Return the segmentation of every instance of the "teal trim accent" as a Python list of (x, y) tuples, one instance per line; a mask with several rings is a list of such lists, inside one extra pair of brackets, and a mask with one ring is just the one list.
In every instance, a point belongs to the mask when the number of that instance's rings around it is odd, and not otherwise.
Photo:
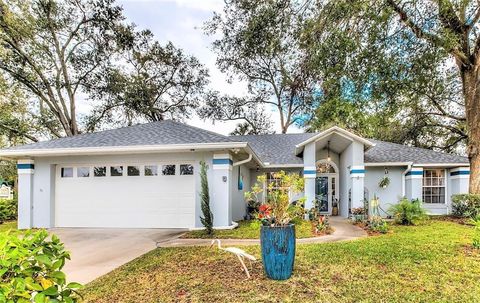
[(470, 175), (470, 171), (454, 171), (456, 172), (452, 172), (451, 171), (450, 176), (465, 175)]
[(218, 165), (227, 164), (232, 165), (233, 163), (234, 162), (230, 159), (213, 159), (213, 165)]
[(360, 174), (365, 173), (365, 170), (363, 169), (352, 169), (351, 171), (350, 169), (350, 174)]
[(423, 171), (411, 171), (407, 172), (406, 176), (415, 175), (423, 175)]
[(316, 171), (314, 170), (304, 170), (304, 174), (307, 175), (317, 174), (316, 173)]
[(34, 169), (34, 164), (17, 164), (17, 169)]

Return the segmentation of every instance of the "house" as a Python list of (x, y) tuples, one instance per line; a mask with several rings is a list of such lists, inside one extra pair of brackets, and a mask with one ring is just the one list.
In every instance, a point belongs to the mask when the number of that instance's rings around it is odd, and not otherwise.
[[(370, 200), (375, 194), (380, 198), (382, 215), (387, 215), (389, 205), (395, 203), (402, 197), (422, 199), (424, 207), (432, 214), (446, 214), (450, 211), (451, 195), (468, 192), (469, 162), (465, 157), (363, 138), (338, 127), (333, 127), (319, 133), (226, 136), (172, 121), (162, 121), (20, 146), (0, 151), (0, 157), (18, 160), (19, 188), (19, 228), (44, 227), (190, 228), (201, 227), (199, 162), (204, 159), (209, 165), (208, 176), (214, 225), (219, 228), (230, 228), (234, 221), (243, 219), (246, 211), (244, 193), (249, 190), (258, 175), (282, 170), (299, 173), (305, 178), (306, 207), (311, 208), (317, 200), (323, 213), (348, 217), (351, 208), (363, 206), (364, 199)], [(391, 183), (385, 188), (379, 187), (379, 183), (387, 175)]]

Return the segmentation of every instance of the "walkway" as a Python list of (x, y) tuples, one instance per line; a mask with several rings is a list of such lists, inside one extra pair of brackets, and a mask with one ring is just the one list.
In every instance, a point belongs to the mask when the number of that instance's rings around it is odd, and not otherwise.
[[(344, 241), (352, 240), (367, 236), (367, 233), (362, 229), (350, 223), (347, 219), (338, 217), (330, 217), (330, 223), (334, 230), (332, 234), (324, 236), (311, 238), (297, 239), (298, 244), (320, 243)], [(161, 242), (156, 245), (159, 247), (174, 247), (197, 246), (206, 246), (211, 244), (212, 239), (182, 239), (177, 237)], [(259, 244), (259, 239), (223, 239), (221, 241), (223, 245), (255, 245)]]

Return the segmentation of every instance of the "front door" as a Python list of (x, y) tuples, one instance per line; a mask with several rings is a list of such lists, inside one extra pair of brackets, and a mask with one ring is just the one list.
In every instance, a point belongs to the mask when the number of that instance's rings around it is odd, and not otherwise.
[(315, 195), (318, 202), (319, 211), (328, 213), (330, 212), (329, 207), (329, 177), (327, 176), (318, 176), (320, 177), (316, 177)]

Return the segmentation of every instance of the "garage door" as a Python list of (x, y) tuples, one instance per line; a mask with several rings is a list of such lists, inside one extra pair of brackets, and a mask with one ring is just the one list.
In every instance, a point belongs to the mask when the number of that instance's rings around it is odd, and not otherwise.
[(195, 187), (194, 168), (192, 163), (158, 163), (154, 164), (73, 165), (57, 165), (55, 195), (55, 226), (60, 227), (106, 227), (129, 228), (186, 228), (194, 226), (195, 218)]

